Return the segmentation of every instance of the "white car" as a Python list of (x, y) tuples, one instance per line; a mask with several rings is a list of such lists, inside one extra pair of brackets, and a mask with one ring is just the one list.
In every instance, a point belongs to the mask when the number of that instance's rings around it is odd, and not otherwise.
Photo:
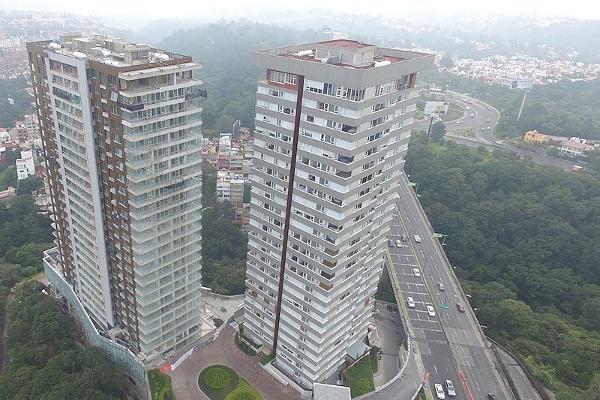
[(413, 271), (414, 276), (419, 277), (421, 276), (421, 273), (419, 269), (418, 268), (414, 268)]
[(435, 317), (436, 314), (434, 309), (433, 306), (429, 305), (427, 307), (427, 312), (430, 317)]
[(456, 392), (452, 382), (451, 380), (446, 380), (445, 382), (445, 386), (447, 394), (450, 396), (456, 396)]
[(402, 247), (402, 242), (399, 240), (395, 240), (395, 243), (397, 247)]
[(457, 125), (461, 124), (461, 121), (459, 120), (457, 121), (456, 122)]
[(407, 304), (409, 308), (415, 308), (416, 304), (413, 298), (411, 297), (407, 297)]
[(414, 239), (416, 241), (414, 242), (421, 243), (421, 237), (418, 235), (414, 235)]
[(443, 388), (441, 384), (435, 384), (434, 386), (437, 398), (441, 400), (445, 399), (445, 393)]

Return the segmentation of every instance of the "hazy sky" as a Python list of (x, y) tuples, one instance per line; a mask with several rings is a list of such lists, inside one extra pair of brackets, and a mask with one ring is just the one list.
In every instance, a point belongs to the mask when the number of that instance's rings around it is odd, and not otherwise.
[(190, 17), (208, 19), (222, 17), (226, 18), (251, 17), (266, 9), (276, 13), (280, 10), (307, 9), (313, 8), (328, 9), (334, 12), (356, 13), (376, 15), (380, 14), (392, 17), (408, 17), (430, 13), (446, 14), (455, 12), (475, 15), (484, 14), (488, 15), (525, 14), (545, 16), (564, 16), (588, 19), (600, 19), (600, 2), (593, 0), (421, 0), (301, 0), (297, 1), (267, 0), (180, 0), (174, 1), (154, 0), (0, 0), (0, 9), (41, 10), (82, 14), (109, 15), (125, 15), (133, 13), (139, 17), (153, 18), (166, 17)]

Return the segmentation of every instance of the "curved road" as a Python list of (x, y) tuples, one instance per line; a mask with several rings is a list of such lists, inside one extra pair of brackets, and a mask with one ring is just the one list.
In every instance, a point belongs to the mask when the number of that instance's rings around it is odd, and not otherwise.
[[(489, 149), (498, 149), (510, 152), (516, 153), (524, 159), (531, 159), (531, 161), (538, 164), (558, 167), (564, 170), (571, 171), (575, 165), (579, 165), (576, 161), (554, 158), (533, 151), (522, 149), (501, 141), (495, 137), (494, 133), (499, 121), (500, 116), (500, 112), (492, 106), (486, 103), (457, 92), (448, 91), (446, 96), (441, 99), (455, 103), (462, 107), (466, 112), (462, 117), (456, 120), (445, 122), (448, 134), (445, 138), (470, 147), (477, 147), (482, 145)], [(429, 119), (414, 121), (413, 129), (424, 130), (428, 129)], [(457, 135), (451, 135), (455, 132), (467, 129), (472, 129), (476, 138), (461, 137)]]

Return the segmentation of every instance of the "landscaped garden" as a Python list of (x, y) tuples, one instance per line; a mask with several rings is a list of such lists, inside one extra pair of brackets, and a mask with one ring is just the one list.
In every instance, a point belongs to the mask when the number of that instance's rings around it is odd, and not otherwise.
[(159, 370), (155, 369), (148, 371), (148, 377), (150, 389), (152, 396), (152, 400), (176, 400), (171, 384), (171, 380), (169, 376), (159, 371)]
[(235, 371), (228, 367), (220, 365), (215, 365), (206, 368), (201, 372), (198, 381), (200, 389), (212, 400), (262, 400), (260, 393), (246, 381), (238, 375)]
[(344, 376), (344, 381), (345, 385), (349, 386), (351, 390), (351, 394), (352, 398), (374, 391), (373, 369), (372, 365), (371, 356), (366, 356), (345, 371)]

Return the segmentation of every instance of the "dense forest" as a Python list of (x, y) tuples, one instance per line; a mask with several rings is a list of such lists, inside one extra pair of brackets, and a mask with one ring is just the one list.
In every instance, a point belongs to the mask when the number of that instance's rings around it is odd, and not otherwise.
[(203, 127), (215, 129), (217, 133), (224, 132), (231, 132), (231, 127), (236, 120), (240, 119), (242, 126), (254, 128), (256, 81), (261, 73), (261, 68), (253, 65), (251, 59), (251, 52), (255, 50), (286, 45), (291, 43), (304, 42), (317, 39), (317, 33), (312, 31), (301, 31), (270, 25), (257, 24), (246, 21), (237, 21), (212, 24), (187, 30), (179, 30), (161, 41), (160, 46), (172, 51), (190, 55), (204, 65), (198, 77), (204, 81), (204, 88), (208, 93), (208, 97), (203, 103)]
[(597, 101), (600, 97), (600, 79), (588, 82), (572, 82), (564, 80), (556, 84), (541, 86), (535, 86), (527, 97), (521, 119), (516, 123), (516, 117), (522, 101), (523, 92), (519, 90), (514, 90), (507, 87), (487, 85), (482, 82), (435, 71), (427, 71), (420, 76), (421, 84), (434, 83), (448, 89), (463, 93), (468, 93), (473, 97), (485, 101), (501, 111), (501, 117), (497, 130), (497, 135), (513, 137), (522, 135), (525, 131), (535, 129), (547, 134), (559, 136), (576, 136), (593, 139), (600, 139), (600, 117), (597, 111)]
[(73, 323), (54, 300), (41, 292), (43, 285), (36, 283), (27, 283), (20, 286), (10, 307), (11, 322), (8, 333), (10, 360), (8, 368), (0, 377), (0, 399), (21, 400), (51, 400), (84, 399), (111, 400), (124, 399), (124, 374), (106, 355), (96, 348), (83, 349), (76, 340), (77, 334)]
[[(33, 108), (31, 105), (33, 99), (24, 89), (28, 87), (28, 80), (23, 77), (16, 79), (0, 79), (0, 127), (6, 128), (14, 126), (14, 122), (18, 120), (22, 120), (24, 114), (27, 114), (33, 112)], [(14, 104), (10, 104), (9, 99), (10, 98), (14, 100)]]
[(448, 234), (446, 252), (478, 311), (479, 320), (488, 327), (488, 334), (510, 345), (523, 356), (541, 381), (557, 394), (557, 400), (597, 399), (600, 386), (600, 210), (600, 181), (591, 176), (567, 173), (557, 169), (535, 165), (501, 153), (490, 153), (484, 149), (472, 150), (454, 144), (425, 146), (422, 138), (415, 138), (407, 156), (406, 170), (419, 185), (421, 200), (436, 230)]
[(207, 162), (203, 162), (203, 193), (202, 202), (203, 206), (202, 223), (203, 230), (202, 235), (202, 266), (203, 286), (210, 287), (214, 292), (227, 295), (242, 294), (245, 289), (245, 277), (247, 242), (247, 234), (241, 231), (240, 226), (232, 223), (233, 209), (229, 202), (220, 203), (216, 202), (216, 170)]

